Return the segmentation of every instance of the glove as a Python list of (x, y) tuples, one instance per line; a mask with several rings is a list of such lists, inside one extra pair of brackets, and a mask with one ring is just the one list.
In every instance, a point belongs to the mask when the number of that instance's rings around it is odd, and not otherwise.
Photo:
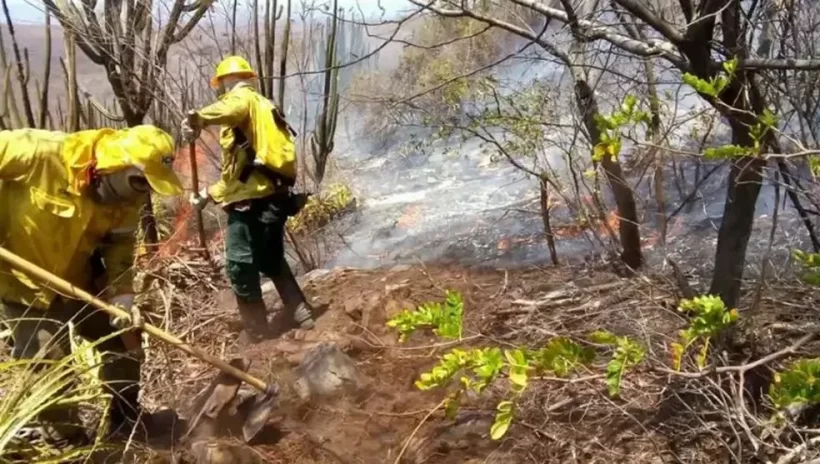
[(181, 134), (182, 138), (185, 143), (193, 143), (198, 137), (200, 133), (201, 129), (192, 125), (188, 118), (187, 118), (182, 121), (181, 126)]
[(142, 323), (142, 317), (139, 309), (134, 304), (135, 294), (124, 294), (113, 297), (110, 301), (111, 305), (119, 307), (130, 314), (130, 323), (128, 319), (119, 317), (111, 316), (111, 325), (119, 329), (124, 329), (130, 327), (141, 327)]
[(189, 200), (190, 203), (194, 209), (201, 211), (206, 207), (210, 200), (210, 197), (208, 193), (207, 187), (202, 189), (199, 193), (191, 193)]

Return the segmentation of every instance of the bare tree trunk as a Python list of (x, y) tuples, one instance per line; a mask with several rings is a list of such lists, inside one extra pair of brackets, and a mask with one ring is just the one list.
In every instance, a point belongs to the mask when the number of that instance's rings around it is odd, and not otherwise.
[[(730, 186), (725, 204), (723, 219), (719, 230), (713, 277), (709, 293), (720, 296), (727, 306), (736, 307), (739, 299), (744, 268), (746, 251), (753, 227), (756, 201), (760, 191), (762, 178), (762, 171), (766, 163), (764, 160), (744, 157), (732, 163), (729, 179)], [(748, 136), (748, 129), (743, 127), (738, 135), (733, 135), (733, 143), (744, 146), (740, 140), (745, 132)]]
[(278, 103), (279, 108), (284, 112), (285, 110), (285, 87), (287, 71), (287, 60), (288, 56), (291, 26), (291, 8), (292, 0), (287, 0), (287, 8), (285, 26), (282, 45), (280, 55), (279, 82)]
[[(621, 258), (626, 265), (633, 269), (639, 269), (642, 264), (642, 257), (636, 205), (631, 187), (625, 181), (621, 166), (618, 161), (609, 156), (602, 158), (601, 164), (611, 188), (617, 206), (619, 218), (619, 238), (623, 250)], [(594, 146), (600, 143), (600, 131), (593, 117), (599, 112), (594, 95), (585, 78), (580, 72), (575, 72), (575, 96), (579, 111), (583, 116), (585, 126), (590, 136), (590, 143)]]
[(65, 33), (66, 61), (68, 94), (68, 113), (67, 130), (70, 132), (75, 132), (79, 130), (79, 117), (78, 96), (76, 72), (76, 51), (74, 41), (74, 36), (73, 32), (66, 30)]
[(238, 0), (233, 0), (232, 6), (231, 23), (231, 55), (236, 55), (236, 20), (237, 16)]
[[(266, 32), (265, 55), (265, 76), (268, 81), (266, 97), (270, 99), (274, 99), (274, 81), (273, 83), (275, 56), (274, 57), (276, 37), (276, 22), (281, 12), (277, 12), (278, 6), (277, 0), (272, 0), (272, 7), (270, 11), (266, 11), (266, 19), (267, 23)], [(270, 2), (267, 3), (270, 7)]]
[(51, 13), (46, 9), (45, 28), (45, 49), (44, 68), (42, 93), (40, 94), (39, 115), (38, 127), (42, 129), (46, 128), (48, 109), (48, 102), (52, 52), (51, 16)]
[(2, 0), (2, 5), (6, 19), (7, 25), (12, 43), (12, 48), (15, 58), (17, 69), (17, 75), (20, 86), (21, 97), (28, 127), (35, 128), (35, 120), (28, 92), (28, 87), (29, 71), (26, 60), (25, 65), (17, 42), (13, 23), (10, 17), (9, 9), (7, 4), (7, 0)]
[(546, 178), (542, 177), (539, 181), (540, 193), (540, 203), (543, 225), (549, 251), (552, 263), (557, 266), (559, 263), (556, 250), (554, 236), (551, 228), (550, 219), (549, 194), (549, 186)]
[[(253, 26), (253, 38), (257, 72), (259, 76), (258, 83), (259, 81), (259, 89), (262, 94), (266, 94), (266, 83), (264, 73), (264, 66), (262, 58), (259, 29), (259, 5), (258, 0), (253, 0), (252, 5), (253, 10), (252, 14)], [(267, 4), (270, 0), (266, 0)]]
[(660, 106), (657, 87), (657, 78), (653, 63), (647, 59), (643, 61), (647, 80), (647, 89), (649, 96), (649, 101), (651, 118), (649, 129), (649, 137), (652, 142), (653, 147), (652, 149), (655, 155), (655, 165), (653, 182), (655, 189), (657, 208), (657, 218), (659, 229), (659, 239), (661, 246), (665, 246), (667, 231), (666, 211), (664, 183), (664, 151), (660, 144), (662, 143), (661, 136), (661, 125)]

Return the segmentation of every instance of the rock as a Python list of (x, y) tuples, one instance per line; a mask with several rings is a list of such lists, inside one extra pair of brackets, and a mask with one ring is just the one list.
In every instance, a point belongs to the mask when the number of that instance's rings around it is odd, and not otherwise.
[(249, 447), (220, 441), (210, 440), (208, 441), (198, 441), (192, 444), (191, 448), (191, 452), (197, 464), (260, 464), (263, 462), (259, 454)]
[(361, 321), (362, 317), (362, 307), (365, 306), (361, 296), (356, 298), (351, 298), (344, 301), (344, 307), (345, 313), (355, 321)]
[(301, 363), (295, 370), (298, 378), (294, 387), (301, 399), (331, 395), (346, 389), (359, 389), (364, 383), (364, 379), (352, 360), (338, 346), (326, 343), (322, 343), (306, 353)]
[(326, 269), (315, 269), (303, 275), (301, 279), (303, 283), (311, 282), (322, 278), (330, 274), (333, 271)]
[(397, 290), (404, 288), (409, 287), (409, 281), (406, 279), (401, 282), (397, 284), (391, 284), (385, 285), (385, 295), (389, 295)]
[(385, 304), (384, 309), (385, 316), (387, 320), (388, 320), (394, 317), (405, 310), (411, 310), (415, 308), (415, 305), (411, 302), (404, 300), (395, 300), (391, 299)]
[(276, 294), (276, 289), (272, 281), (271, 280), (267, 280), (262, 283), (261, 288), (263, 296), (264, 295), (272, 292)]

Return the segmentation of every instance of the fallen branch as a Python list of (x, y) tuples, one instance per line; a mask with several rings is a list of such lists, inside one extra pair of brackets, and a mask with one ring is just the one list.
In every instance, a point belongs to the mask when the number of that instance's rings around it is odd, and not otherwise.
[[(786, 454), (781, 457), (775, 464), (789, 464), (795, 461), (800, 458), (802, 454), (806, 452), (810, 446), (820, 443), (820, 435), (809, 440), (794, 448)], [(817, 462), (817, 460), (814, 460), (810, 462)]]
[(733, 366), (711, 367), (696, 373), (690, 372), (683, 372), (677, 371), (663, 367), (654, 367), (656, 371), (687, 378), (702, 378), (715, 373), (743, 373), (760, 366), (790, 355), (794, 354), (798, 349), (817, 338), (818, 333), (810, 333), (801, 338), (788, 347), (763, 357), (753, 362), (737, 366)]

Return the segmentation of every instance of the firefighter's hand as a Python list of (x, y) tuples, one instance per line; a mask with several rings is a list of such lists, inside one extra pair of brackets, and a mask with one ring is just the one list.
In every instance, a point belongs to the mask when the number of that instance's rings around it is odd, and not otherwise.
[(204, 209), (210, 201), (210, 197), (208, 193), (207, 188), (203, 188), (200, 192), (196, 193), (192, 193), (189, 198), (189, 201), (193, 208), (200, 211)]
[(141, 327), (143, 320), (140, 312), (137, 306), (134, 305), (135, 294), (123, 294), (111, 298), (110, 303), (111, 305), (116, 306), (130, 314), (130, 318), (120, 317), (111, 317), (111, 325), (122, 330), (129, 327)]
[(192, 118), (187, 118), (182, 121), (181, 126), (181, 135), (184, 143), (193, 143), (199, 136), (201, 128), (191, 121)]

